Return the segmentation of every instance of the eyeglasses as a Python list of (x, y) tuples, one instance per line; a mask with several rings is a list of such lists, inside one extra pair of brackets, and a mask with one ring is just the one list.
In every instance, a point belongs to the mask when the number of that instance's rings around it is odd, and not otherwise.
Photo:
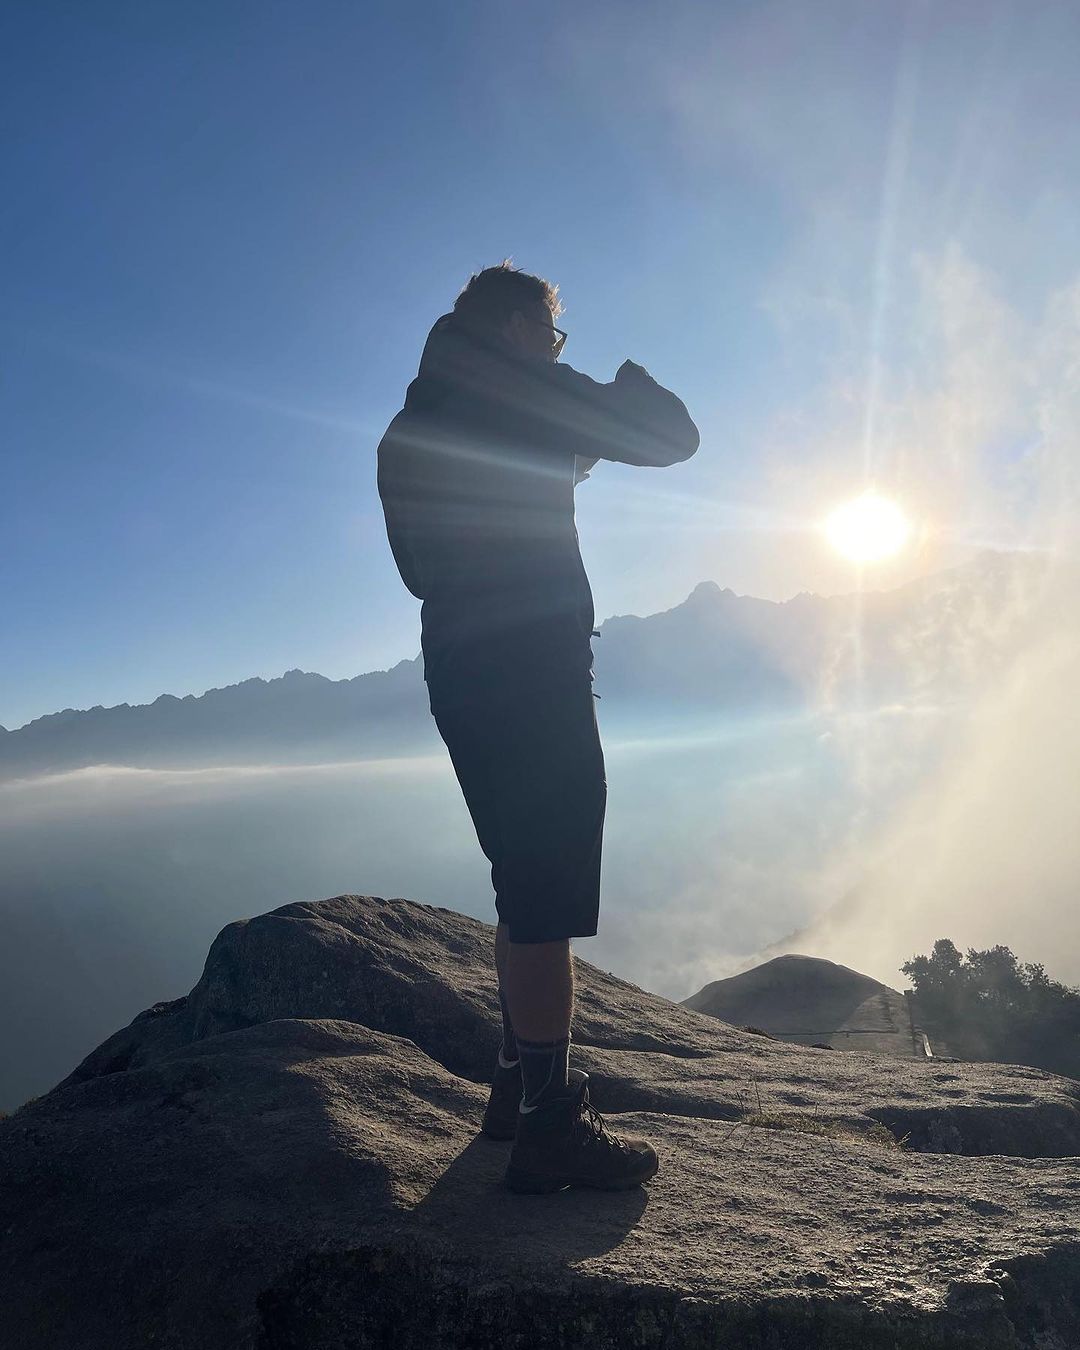
[(529, 321), (542, 325), (549, 331), (553, 331), (557, 335), (556, 339), (552, 344), (552, 352), (555, 359), (558, 358), (565, 344), (566, 339), (568, 335), (565, 331), (553, 326), (549, 326), (542, 321), (537, 319), (533, 319), (528, 316), (522, 316), (529, 319)]

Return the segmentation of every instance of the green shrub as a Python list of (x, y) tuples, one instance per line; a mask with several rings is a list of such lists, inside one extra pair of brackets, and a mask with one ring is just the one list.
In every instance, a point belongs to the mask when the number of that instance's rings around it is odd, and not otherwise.
[(931, 955), (917, 955), (900, 967), (912, 982), (919, 1009), (957, 1054), (966, 1058), (1026, 1064), (1080, 1078), (1080, 991), (1048, 978), (1042, 964), (1020, 963), (1008, 947), (999, 945), (987, 950), (969, 949), (964, 956), (950, 939), (938, 939)]

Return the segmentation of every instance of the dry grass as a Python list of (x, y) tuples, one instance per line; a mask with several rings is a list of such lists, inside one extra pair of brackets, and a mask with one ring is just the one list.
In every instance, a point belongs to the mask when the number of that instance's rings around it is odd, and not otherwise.
[(737, 1094), (740, 1112), (729, 1134), (739, 1125), (814, 1135), (832, 1141), (900, 1150), (906, 1147), (908, 1135), (899, 1138), (881, 1122), (873, 1122), (865, 1129), (823, 1118), (818, 1111), (785, 1111), (771, 1107), (762, 1101), (760, 1085), (753, 1079), (750, 1088)]

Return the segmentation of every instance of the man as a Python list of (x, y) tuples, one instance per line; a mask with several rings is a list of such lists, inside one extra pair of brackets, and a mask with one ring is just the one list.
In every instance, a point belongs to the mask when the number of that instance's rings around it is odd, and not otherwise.
[(656, 468), (688, 459), (698, 449), (698, 431), (682, 402), (629, 360), (607, 385), (557, 362), (566, 335), (553, 325), (562, 310), (555, 286), (504, 264), (474, 274), (448, 313), (431, 327), (416, 378), (378, 448), (378, 483), (391, 547), (402, 578), (422, 604), (422, 646), (430, 709), (446, 745), (491, 871), (497, 912), (496, 959), (504, 1032), (482, 1130), (493, 1138), (514, 1139), (505, 1181), (516, 1192), (546, 1192), (577, 1184), (618, 1190), (654, 1176), (659, 1162), (649, 1143), (612, 1134), (588, 1099), (587, 1073), (568, 1067), (574, 988), (570, 938), (597, 934), (606, 777), (592, 694), (594, 604), (579, 550), (573, 490), (600, 458)]

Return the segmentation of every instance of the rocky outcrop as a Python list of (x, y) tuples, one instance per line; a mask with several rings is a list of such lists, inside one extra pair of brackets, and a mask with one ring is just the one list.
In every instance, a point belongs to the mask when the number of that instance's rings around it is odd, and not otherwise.
[[(745, 1033), (629, 985), (580, 961), (572, 1062), (590, 1071), (593, 1100), (617, 1128), (652, 1138), (662, 1159), (656, 1179), (633, 1192), (513, 1196), (500, 1185), (508, 1147), (477, 1134), (499, 1036), (492, 927), (450, 912), (404, 901), (345, 896), (287, 906), (224, 929), (212, 945), (202, 977), (188, 997), (148, 1009), (89, 1056), (68, 1078), (0, 1124), (0, 1297), (8, 1342), (22, 1350), (122, 1350), (150, 1345), (187, 1350), (333, 1350), (368, 1346), (815, 1347), (1073, 1347), (1080, 1343), (1080, 1087), (1070, 1080), (1011, 1066), (940, 1064), (803, 1048)], [(889, 1147), (879, 1123), (912, 1133), (906, 1148)]]

